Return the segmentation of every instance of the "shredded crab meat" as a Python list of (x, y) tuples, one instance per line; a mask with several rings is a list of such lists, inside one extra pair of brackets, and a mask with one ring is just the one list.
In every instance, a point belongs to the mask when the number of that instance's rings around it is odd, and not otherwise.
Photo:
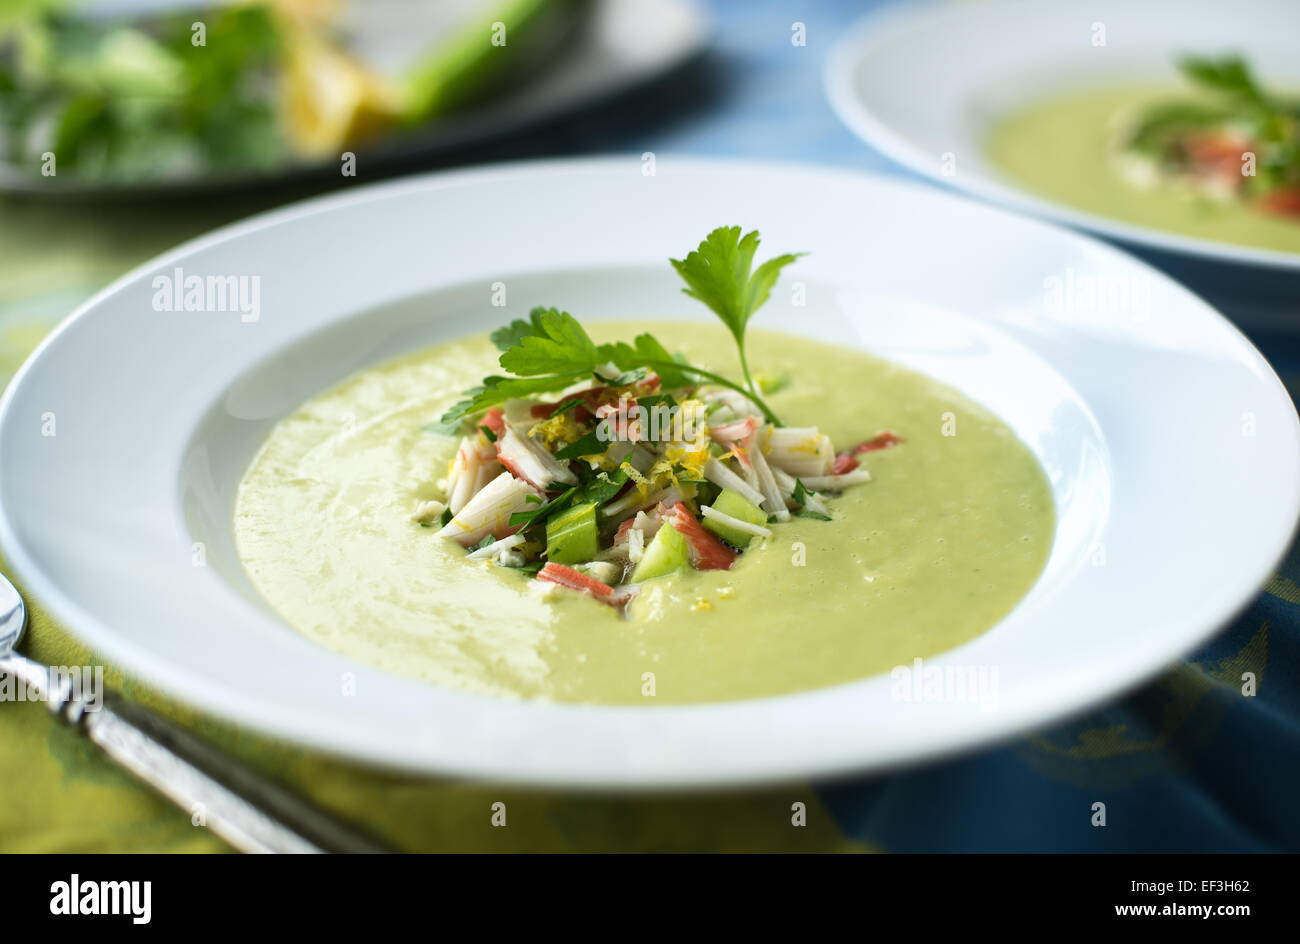
[[(789, 507), (794, 508), (798, 507), (799, 503), (794, 497), (796, 486), (796, 479), (780, 469), (772, 468), (773, 475)], [(805, 483), (804, 509), (814, 513), (829, 516), (830, 510), (825, 504), (814, 492), (810, 491)]]
[(447, 479), (448, 506), (454, 514), (459, 512), (480, 489), (501, 470), (496, 460), (496, 452), (481, 432), (473, 435), (463, 437), (451, 465)]
[(428, 524), (439, 519), (447, 507), (443, 502), (432, 500), (419, 502), (411, 517), (412, 521), (422, 524)]
[(490, 534), (500, 539), (514, 533), (518, 528), (510, 524), (511, 515), (527, 510), (530, 506), (528, 499), (544, 500), (544, 495), (524, 481), (504, 471), (482, 489), (438, 532), (438, 536), (451, 540), (467, 548), (477, 544)]
[(646, 536), (645, 532), (639, 529), (634, 529), (628, 534), (627, 549), (627, 554), (628, 558), (631, 563), (639, 563), (644, 555)]
[(498, 438), (497, 445), (499, 462), (517, 476), (537, 488), (545, 490), (555, 483), (574, 485), (578, 483), (577, 477), (569, 468), (554, 457), (542, 444), (507, 427), (504, 435)]
[(751, 443), (748, 448), (754, 473), (758, 481), (759, 490), (763, 493), (764, 499), (760, 506), (779, 521), (788, 521), (790, 517), (789, 512), (760, 446), (756, 436), (751, 438)]
[(844, 474), (808, 477), (801, 479), (806, 488), (821, 491), (838, 491), (853, 485), (866, 483), (871, 481), (871, 475), (867, 469), (860, 468)]
[(751, 452), (751, 445), (760, 426), (759, 421), (755, 418), (751, 417), (742, 421), (722, 426), (710, 427), (710, 434), (715, 441), (731, 450), (731, 454), (735, 456), (751, 485), (755, 484), (748, 474), (752, 467)]
[(769, 465), (802, 479), (812, 476), (830, 475), (835, 459), (835, 453), (829, 437), (823, 434), (815, 427), (797, 428), (796, 427), (774, 428), (768, 438), (766, 458)]
[(585, 593), (602, 602), (615, 607), (622, 607), (634, 597), (640, 588), (635, 585), (624, 585), (616, 588), (572, 568), (549, 561), (537, 575), (536, 582), (553, 584), (557, 586)]
[(750, 416), (757, 417), (762, 416), (761, 411), (751, 399), (739, 392), (727, 389), (710, 390), (704, 400), (710, 407), (719, 404), (731, 411), (735, 416), (744, 417)]
[(721, 524), (727, 525), (739, 531), (751, 534), (760, 537), (771, 537), (772, 531), (768, 528), (747, 522), (716, 510), (710, 506), (706, 506), (701, 509), (705, 518), (714, 520)]
[(492, 543), (467, 555), (467, 559), (474, 560), (497, 559), (512, 549), (525, 543), (525, 539), (521, 534), (515, 533)]
[(585, 574), (605, 584), (612, 585), (618, 582), (622, 578), (623, 568), (611, 562), (603, 561), (594, 561), (579, 565), (576, 569)]
[(684, 504), (680, 503), (670, 508), (662, 508), (661, 512), (667, 526), (671, 526), (680, 533), (686, 542), (692, 566), (698, 570), (727, 570), (734, 564), (738, 554), (707, 530), (702, 525), (686, 508)]
[(755, 488), (716, 457), (710, 457), (703, 467), (703, 474), (706, 479), (721, 488), (731, 489), (744, 497), (753, 504), (759, 504), (764, 498), (763, 493)]

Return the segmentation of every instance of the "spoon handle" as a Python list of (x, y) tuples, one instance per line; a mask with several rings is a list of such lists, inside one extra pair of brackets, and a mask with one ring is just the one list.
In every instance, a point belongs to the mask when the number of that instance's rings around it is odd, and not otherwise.
[(0, 660), (0, 672), (12, 672), (41, 694), (53, 713), (99, 746), (106, 754), (190, 814), (195, 825), (204, 825), (241, 851), (263, 853), (379, 853), (391, 851), (345, 825), (149, 709), (107, 692), (98, 706), (73, 691), (70, 683), (53, 687), (48, 669), (24, 657), (13, 654)]

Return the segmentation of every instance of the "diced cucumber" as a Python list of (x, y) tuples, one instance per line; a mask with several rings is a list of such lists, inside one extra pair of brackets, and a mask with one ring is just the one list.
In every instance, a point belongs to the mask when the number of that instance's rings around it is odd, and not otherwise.
[(632, 575), (631, 582), (638, 582), (663, 576), (686, 568), (689, 564), (689, 555), (686, 539), (673, 527), (665, 522), (659, 529), (650, 543), (646, 546), (641, 560), (637, 565)]
[(570, 564), (588, 561), (595, 557), (599, 549), (596, 513), (597, 503), (584, 503), (568, 509), (551, 517), (546, 523), (547, 559), (556, 563)]
[[(755, 525), (766, 526), (768, 521), (767, 513), (738, 493), (724, 488), (712, 505), (715, 510), (736, 519)], [(747, 547), (754, 535), (708, 517), (704, 517), (703, 526), (734, 547), (743, 550)]]

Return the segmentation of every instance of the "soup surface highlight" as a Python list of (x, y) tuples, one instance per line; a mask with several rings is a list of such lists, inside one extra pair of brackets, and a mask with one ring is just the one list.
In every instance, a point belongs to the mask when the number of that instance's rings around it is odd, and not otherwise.
[[(409, 520), (418, 501), (440, 497), (435, 482), (444, 476), (458, 441), (424, 429), (467, 388), (495, 369), (496, 352), (485, 336), (438, 345), (353, 376), (309, 401), (278, 424), (248, 469), (237, 493), (235, 523), (238, 550), (250, 580), (285, 621), (316, 642), (362, 662), (437, 684), (492, 695), (604, 704), (673, 704), (741, 699), (807, 690), (871, 676), (957, 646), (992, 627), (1026, 594), (1044, 566), (1055, 531), (1055, 510), (1048, 481), (1033, 455), (998, 418), (957, 392), (914, 372), (850, 349), (757, 329), (746, 336), (750, 363), (758, 374), (783, 377), (785, 385), (765, 398), (788, 425), (817, 425), (843, 448), (891, 428), (907, 442), (862, 457), (875, 479), (831, 498), (832, 522), (797, 517), (751, 547), (730, 571), (687, 572), (646, 582), (624, 619), (608, 606), (571, 591), (540, 597), (532, 579), (506, 568), (465, 560), (465, 550)], [(628, 339), (649, 328), (695, 362), (737, 377), (734, 347), (724, 329), (714, 325), (606, 322), (591, 325), (596, 341)]]

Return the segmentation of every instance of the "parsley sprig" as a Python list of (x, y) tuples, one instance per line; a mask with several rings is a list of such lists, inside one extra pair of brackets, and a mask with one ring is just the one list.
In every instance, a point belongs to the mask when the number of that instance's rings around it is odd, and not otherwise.
[(682, 291), (706, 304), (723, 321), (736, 341), (745, 382), (743, 386), (670, 352), (658, 339), (646, 332), (631, 341), (597, 345), (571, 314), (552, 308), (534, 308), (527, 320), (519, 319), (492, 333), (491, 340), (501, 353), (498, 364), (512, 376), (490, 375), (441, 417), (440, 423), (447, 427), (511, 399), (561, 390), (591, 376), (606, 377), (611, 363), (621, 372), (616, 381), (640, 369), (650, 369), (659, 375), (662, 388), (671, 389), (702, 382), (731, 389), (749, 398), (772, 424), (781, 425), (775, 413), (765, 404), (751, 375), (745, 351), (745, 331), (751, 317), (766, 302), (782, 268), (796, 260), (802, 254), (786, 254), (774, 258), (753, 269), (753, 258), (760, 241), (756, 230), (742, 236), (740, 227), (718, 227), (683, 260), (669, 260), (688, 286)]
[(750, 373), (745, 351), (745, 332), (749, 319), (768, 299), (782, 268), (794, 262), (801, 254), (783, 254), (767, 261), (754, 270), (753, 258), (760, 241), (758, 231), (752, 231), (742, 237), (740, 226), (718, 227), (692, 252), (683, 260), (669, 260), (687, 285), (683, 292), (701, 301), (717, 314), (736, 339), (743, 373), (751, 396), (757, 403), (758, 389)]

